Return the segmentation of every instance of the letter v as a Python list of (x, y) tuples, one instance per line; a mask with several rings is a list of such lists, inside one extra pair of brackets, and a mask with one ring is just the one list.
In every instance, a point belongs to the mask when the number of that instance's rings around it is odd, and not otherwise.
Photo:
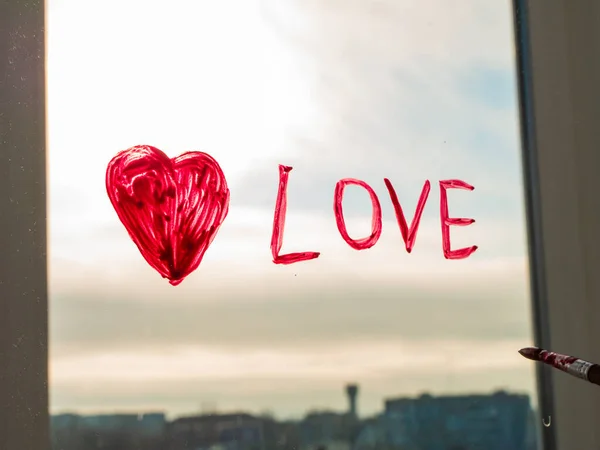
[(425, 181), (423, 188), (416, 207), (415, 214), (411, 223), (410, 228), (408, 228), (406, 219), (393, 186), (388, 178), (384, 178), (384, 181), (389, 193), (395, 212), (397, 220), (405, 245), (407, 252), (410, 254), (415, 243), (416, 237), (422, 214), (425, 205), (430, 191), (430, 184), (429, 179)]

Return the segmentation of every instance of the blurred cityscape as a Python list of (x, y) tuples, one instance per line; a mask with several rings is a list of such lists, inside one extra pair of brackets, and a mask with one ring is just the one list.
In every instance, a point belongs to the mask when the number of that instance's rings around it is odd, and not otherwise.
[(529, 396), (501, 391), (488, 395), (434, 396), (426, 394), (412, 398), (406, 397), (385, 399), (383, 411), (373, 417), (359, 418), (357, 409), (359, 387), (353, 383), (344, 389), (348, 399), (347, 411), (310, 411), (303, 419), (295, 421), (280, 421), (273, 417), (242, 412), (223, 414), (204, 414), (167, 420), (165, 413), (119, 414), (85, 416), (74, 414), (53, 415), (51, 419), (52, 450), (310, 450), (537, 450), (537, 417), (531, 406)]

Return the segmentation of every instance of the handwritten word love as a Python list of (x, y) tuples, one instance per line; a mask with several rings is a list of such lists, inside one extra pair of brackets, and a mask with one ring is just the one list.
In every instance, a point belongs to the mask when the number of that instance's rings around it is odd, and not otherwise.
[[(382, 215), (380, 202), (374, 190), (364, 181), (351, 178), (346, 178), (338, 181), (335, 188), (333, 208), (337, 227), (342, 238), (347, 242), (349, 246), (357, 250), (363, 250), (373, 247), (378, 241), (382, 232)], [(370, 196), (372, 207), (371, 234), (365, 238), (353, 239), (348, 234), (343, 212), (343, 197), (345, 188), (349, 185), (355, 185), (364, 188)], [(279, 170), (280, 181), (275, 209), (271, 246), (274, 264), (287, 264), (319, 258), (320, 252), (303, 252), (280, 255), (283, 239), (283, 232), (287, 207), (287, 185), (292, 167), (280, 165)], [(439, 182), (441, 192), (440, 199), (440, 215), (442, 230), (442, 243), (444, 258), (449, 259), (465, 259), (477, 250), (477, 246), (451, 250), (450, 237), (450, 225), (465, 226), (474, 223), (474, 219), (458, 218), (450, 218), (448, 210), (447, 190), (451, 188), (473, 190), (474, 187), (460, 180), (444, 180)], [(383, 178), (395, 211), (396, 217), (407, 252), (411, 253), (414, 244), (422, 213), (430, 192), (430, 182), (426, 179), (418, 201), (414, 217), (409, 227), (396, 193), (389, 179)]]
[[(154, 146), (139, 145), (120, 152), (107, 164), (106, 187), (109, 198), (120, 220), (147, 263), (175, 286), (181, 283), (189, 274), (197, 269), (228, 213), (230, 194), (223, 171), (215, 159), (203, 152), (188, 152), (172, 159)], [(333, 207), (337, 227), (342, 238), (354, 249), (363, 250), (373, 247), (378, 241), (382, 232), (382, 215), (380, 202), (374, 190), (364, 181), (346, 177), (336, 183)], [(319, 258), (320, 252), (300, 252), (281, 255), (287, 206), (287, 185), (292, 167), (279, 165), (279, 184), (275, 207), (271, 244), (274, 264), (289, 264)], [(348, 234), (343, 212), (344, 189), (349, 185), (361, 186), (369, 194), (372, 205), (371, 234), (365, 238), (353, 239)], [(473, 186), (459, 180), (444, 180), (439, 182), (441, 192), (440, 209), (443, 254), (446, 259), (465, 259), (477, 250), (477, 246), (452, 250), (450, 242), (450, 226), (465, 226), (474, 223), (473, 219), (448, 217), (447, 189), (474, 190)], [(429, 181), (425, 181), (412, 222), (408, 225), (400, 203), (391, 182), (386, 177), (384, 181), (394, 208), (397, 221), (408, 253), (412, 251), (423, 210), (431, 188)]]

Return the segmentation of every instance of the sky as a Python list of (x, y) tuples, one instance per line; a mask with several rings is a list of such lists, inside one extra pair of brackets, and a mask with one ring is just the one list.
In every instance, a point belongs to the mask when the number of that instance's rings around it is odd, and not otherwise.
[[(51, 334), (51, 405), (53, 411), (109, 412), (161, 410), (173, 415), (212, 411), (270, 411), (281, 417), (298, 417), (310, 409), (346, 409), (345, 383), (360, 383), (359, 412), (364, 416), (381, 410), (387, 397), (492, 391), (500, 388), (534, 394), (534, 370), (516, 351), (532, 341), (511, 6), (509, 1), (449, 0), (155, 0), (48, 0), (48, 138)], [(230, 213), (197, 271), (175, 288), (145, 263), (111, 206), (103, 183), (107, 164), (118, 151), (140, 144), (154, 145), (172, 157), (189, 150), (206, 151), (219, 161), (231, 190)], [(333, 213), (333, 192), (337, 180), (348, 177), (364, 180), (375, 189), (383, 209), (383, 235), (374, 247), (360, 252), (349, 247), (338, 234)], [(288, 210), (283, 251), (321, 251), (319, 259), (287, 266), (273, 265), (269, 246), (280, 163), (293, 166), (288, 187)], [(474, 225), (451, 230), (452, 248), (478, 245), (478, 251), (466, 260), (445, 261), (441, 248), (439, 179), (461, 179), (476, 187), (473, 192), (449, 190), (450, 216), (475, 218)], [(406, 252), (383, 179), (389, 177), (410, 221), (425, 179), (433, 184), (412, 254)], [(344, 212), (351, 237), (368, 236), (372, 209), (366, 192), (351, 185), (345, 191)]]

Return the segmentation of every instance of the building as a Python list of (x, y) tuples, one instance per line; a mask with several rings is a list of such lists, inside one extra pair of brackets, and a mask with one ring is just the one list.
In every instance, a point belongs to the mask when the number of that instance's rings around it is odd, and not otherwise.
[(328, 450), (336, 449), (345, 450), (352, 448), (354, 442), (360, 430), (360, 422), (357, 415), (357, 397), (359, 389), (357, 384), (348, 384), (345, 390), (348, 400), (348, 410), (344, 412), (324, 411), (315, 411), (308, 413), (299, 425), (299, 432), (301, 449), (311, 450), (324, 448)]
[(387, 450), (389, 447), (386, 440), (386, 430), (384, 426), (385, 422), (382, 416), (378, 415), (361, 421), (360, 429), (353, 443), (352, 450)]
[(307, 414), (300, 424), (300, 436), (301, 448), (309, 450), (316, 449), (322, 447), (329, 449), (333, 446), (339, 447), (345, 443), (349, 449), (352, 438), (353, 427), (355, 422), (351, 416), (347, 413), (341, 413), (330, 411), (316, 411)]
[(152, 413), (150, 414), (112, 414), (85, 416), (70, 414), (55, 415), (51, 417), (51, 434), (52, 448), (63, 450), (88, 450), (120, 448), (151, 450), (164, 450), (164, 434), (166, 427), (166, 419), (164, 413)]
[(423, 395), (417, 398), (399, 398), (386, 401), (384, 416), (386, 439), (392, 448), (399, 448), (403, 450), (527, 450), (527, 440), (531, 408), (528, 395), (509, 394), (501, 391), (490, 395), (439, 396)]
[(264, 435), (264, 424), (262, 419), (245, 413), (220, 414), (214, 414), (180, 418), (172, 422), (169, 426), (168, 434), (169, 450), (264, 450), (265, 446)]

